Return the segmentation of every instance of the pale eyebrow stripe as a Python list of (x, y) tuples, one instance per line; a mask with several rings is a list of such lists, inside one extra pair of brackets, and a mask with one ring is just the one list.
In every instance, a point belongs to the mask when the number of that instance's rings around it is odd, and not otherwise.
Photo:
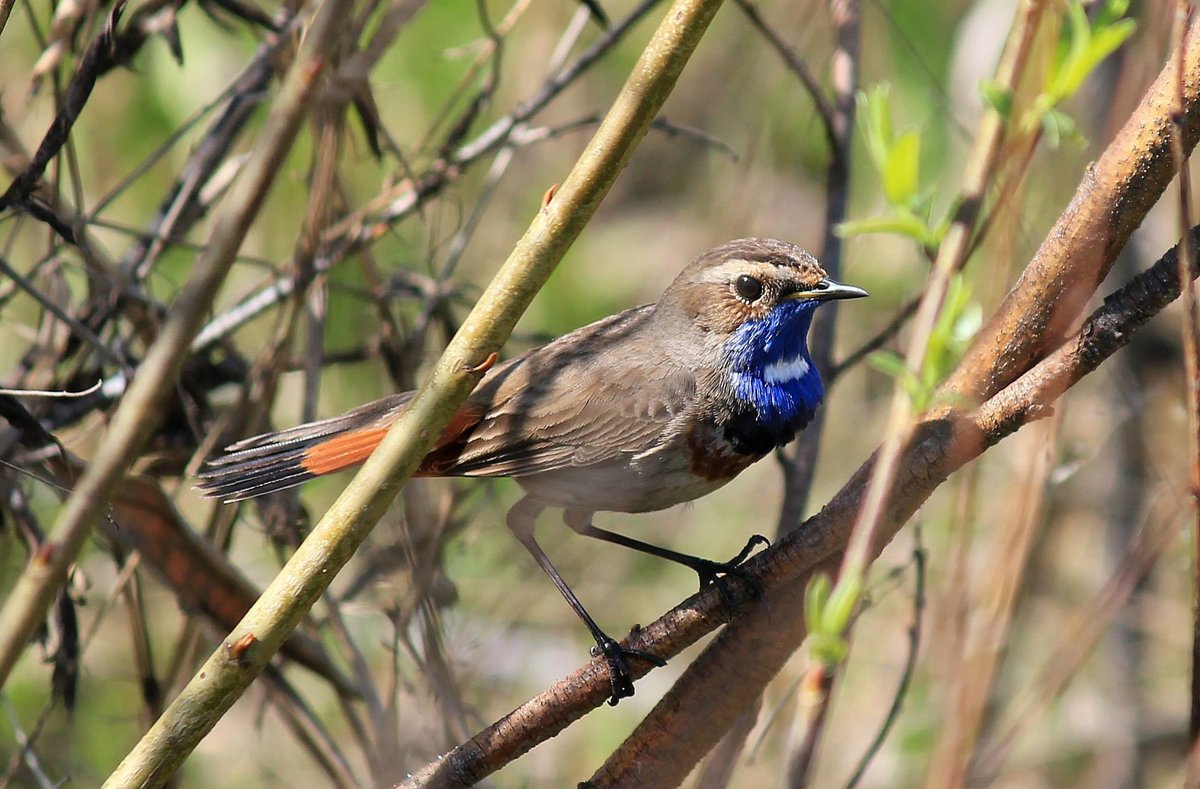
[(774, 272), (777, 265), (760, 261), (749, 261), (742, 259), (730, 259), (713, 268), (706, 270), (702, 282), (722, 282), (728, 280), (733, 273), (760, 273), (768, 276)]

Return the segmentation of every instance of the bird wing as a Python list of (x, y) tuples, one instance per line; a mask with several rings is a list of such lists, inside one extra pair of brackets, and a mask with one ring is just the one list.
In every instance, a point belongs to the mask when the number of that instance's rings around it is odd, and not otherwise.
[[(622, 455), (634, 455), (653, 448), (674, 419), (694, 400), (695, 380), (681, 365), (668, 363), (661, 348), (645, 347), (637, 330), (650, 317), (651, 307), (642, 307), (599, 321), (513, 359), (489, 371), (463, 407), (453, 417), (416, 473), (421, 476), (523, 476), (561, 468), (591, 465)], [(198, 474), (200, 491), (232, 502), (299, 485), (304, 481), (360, 464), (370, 455), (414, 394), (407, 392), (386, 397), (332, 418), (250, 438), (228, 447), (224, 455), (208, 460)]]
[(428, 456), (421, 473), (450, 476), (523, 476), (569, 467), (587, 466), (652, 449), (677, 416), (694, 401), (695, 378), (680, 365), (667, 364), (661, 348), (640, 347), (638, 329), (650, 318), (650, 307), (641, 307), (593, 324), (510, 361), (485, 378), (469, 401), (483, 413), (478, 423)]

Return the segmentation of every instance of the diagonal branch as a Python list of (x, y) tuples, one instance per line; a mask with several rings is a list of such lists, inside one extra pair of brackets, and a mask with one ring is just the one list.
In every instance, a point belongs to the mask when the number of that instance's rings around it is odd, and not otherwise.
[[(639, 744), (637, 755), (618, 751), (609, 764), (638, 764), (639, 778), (647, 785), (676, 785), (691, 767), (671, 752), (692, 752), (696, 741), (714, 741), (722, 734), (726, 716), (739, 713), (738, 704), (712, 705), (713, 677), (720, 677), (723, 699), (752, 699), (779, 670), (804, 637), (804, 620), (797, 612), (809, 577), (836, 569), (848, 542), (849, 531), (862, 500), (872, 466), (869, 459), (819, 514), (746, 566), (762, 580), (768, 594), (735, 620), (711, 643), (626, 742)], [(903, 450), (898, 476), (884, 512), (873, 553), (877, 554), (948, 476), (1027, 423), (1048, 415), (1054, 401), (1128, 342), (1133, 332), (1179, 296), (1178, 246), (1108, 299), (1071, 339), (1013, 383), (973, 411), (955, 411), (919, 424)], [(706, 634), (721, 605), (719, 594), (707, 593), (692, 598), (649, 627), (630, 646), (668, 657)], [(618, 786), (628, 773), (610, 773), (606, 764), (592, 779), (594, 786)], [(582, 670), (565, 682), (587, 675)], [(1200, 227), (1191, 236), (1200, 237)]]
[(960, 364), (943, 385), (943, 391), (977, 402), (1004, 388), (1064, 336), (1111, 267), (1117, 255), (1176, 174), (1170, 148), (1175, 126), (1177, 100), (1182, 102), (1178, 128), (1184, 152), (1190, 152), (1200, 138), (1200, 46), (1193, 21), (1184, 53), (1171, 55), (1133, 115), (1098, 160), (1089, 167), (1070, 205), (1066, 208), (998, 310), (979, 332)]
[[(1012, 325), (1020, 333), (1011, 340), (1025, 349), (1024, 366), (1015, 368), (1019, 348), (996, 354), (997, 346), (981, 339), (950, 376), (950, 392), (957, 380), (974, 387), (975, 403), (999, 392), (971, 415), (948, 407), (938, 418), (915, 423), (897, 447), (894, 480), (878, 497), (879, 515), (875, 532), (862, 554), (872, 560), (946, 476), (1030, 419), (1078, 379), (1069, 379), (1057, 392), (1038, 388), (1063, 379), (1050, 358), (1030, 372), (1033, 349), (1050, 342), (1047, 332), (1065, 325), (1064, 310), (1073, 318), (1103, 278), (1078, 271), (1103, 256), (1096, 253), (1095, 239), (1113, 240), (1126, 225), (1131, 230), (1167, 186), (1173, 169), (1168, 144), (1176, 109), (1177, 63), (1185, 63), (1185, 112), (1180, 115), (1187, 150), (1194, 146), (1200, 129), (1200, 46), (1191, 43), (1180, 58), (1171, 56), (1145, 98), (1097, 164), (1086, 173), (1078, 193), (990, 324)], [(737, 705), (715, 709), (708, 701), (708, 687), (732, 668), (735, 688), (723, 688), (739, 699), (757, 695), (805, 637), (801, 616), (784, 623), (757, 609), (725, 631), (706, 650), (626, 743), (644, 756), (638, 768), (673, 775), (700, 756), (738, 713)], [(874, 460), (864, 465), (818, 517), (804, 526), (797, 538), (779, 546), (782, 564), (809, 574), (819, 564), (835, 568), (848, 544), (849, 524), (866, 504)], [(773, 611), (800, 611), (804, 582), (792, 582), (773, 603)], [(621, 748), (608, 764), (638, 762)], [(1081, 375), (1095, 368), (1082, 357), (1073, 368)], [(1004, 375), (991, 375), (981, 362), (1009, 371)], [(1041, 286), (1047, 282), (1059, 283), (1053, 297)], [(1120, 247), (1101, 246), (1102, 254), (1115, 256)], [(1081, 219), (1090, 235), (1070, 224)], [(1095, 332), (1099, 325), (1093, 320), (1084, 329)], [(1002, 384), (1027, 374), (1000, 392)], [(597, 775), (612, 778), (605, 766)], [(1141, 277), (1129, 285), (1136, 290)], [(962, 397), (952, 402), (970, 403)]]
[(335, 17), (341, 0), (331, 0), (306, 40), (307, 45), (289, 73), (274, 110), (234, 192), (217, 221), (208, 247), (196, 265), (195, 272), (173, 305), (172, 313), (133, 381), (87, 469), (59, 517), (53, 532), (17, 583), (0, 613), (0, 682), (2, 686), (68, 574), (70, 568), (127, 469), (162, 417), (164, 400), (170, 394), (186, 357), (187, 347), (208, 310), (299, 129), (323, 63), (319, 55), (325, 37), (336, 31)]
[(450, 343), (432, 373), (380, 445), (239, 624), (111, 776), (105, 786), (158, 785), (165, 782), (255, 678), (376, 523), (479, 379), (522, 313), (598, 207), (660, 109), (719, 6), (721, 0), (676, 0), (647, 46), (601, 126), (556, 194), (550, 197)]
[[(748, 589), (707, 589), (687, 599), (627, 640), (630, 647), (670, 659), (729, 620), (729, 607), (740, 613), (684, 674), (721, 678), (720, 693), (723, 700), (753, 699), (791, 655), (804, 635), (798, 600), (813, 573), (836, 570), (865, 490), (872, 463), (869, 458), (820, 513), (742, 567), (761, 582), (766, 595), (759, 599)], [(879, 551), (948, 476), (1027, 423), (1047, 415), (1052, 402), (1127, 343), (1135, 331), (1179, 296), (1177, 247), (1108, 298), (1069, 341), (1018, 380), (973, 411), (957, 411), (920, 423), (902, 452), (901, 468), (886, 509), (875, 551)], [(402, 787), (468, 787), (559, 732), (609, 698), (609, 683), (603, 663), (595, 660), (556, 683), (405, 781)], [(713, 681), (705, 679), (702, 705), (681, 695), (681, 679), (637, 730), (652, 725), (661, 732), (687, 731), (687, 738), (719, 737), (725, 730), (723, 719), (727, 711), (740, 712), (736, 703), (712, 705)], [(638, 765), (640, 785), (674, 785), (683, 779), (679, 773), (656, 773), (648, 768), (670, 761), (662, 752), (681, 747), (682, 736), (664, 733), (650, 739), (635, 732), (631, 739), (641, 744), (639, 758), (621, 758), (621, 763)], [(592, 780), (594, 786), (621, 785), (619, 775), (609, 775), (603, 767)], [(639, 663), (634, 672), (642, 675), (648, 670)], [(1200, 238), (1200, 227), (1193, 229), (1193, 238)]]
[[(794, 650), (805, 634), (799, 604), (808, 577), (817, 570), (836, 570), (864, 495), (873, 461), (869, 459), (820, 513), (746, 566), (762, 578), (767, 594), (714, 641), (630, 738), (638, 753), (615, 753), (614, 762), (638, 765), (640, 781), (652, 785), (677, 783), (690, 767), (680, 753), (703, 753), (703, 743), (715, 742), (740, 710), (737, 704), (712, 705), (711, 689), (719, 676), (723, 698), (754, 699)], [(948, 475), (1027, 422), (1045, 414), (1050, 403), (1127, 341), (1130, 333), (1179, 294), (1174, 251), (1107, 300), (1074, 337), (1034, 367), (1029, 356), (1001, 390), (998, 375), (987, 376), (987, 390), (996, 393), (973, 411), (951, 409), (917, 424), (901, 447), (895, 480), (885, 500), (871, 553), (877, 553)], [(1030, 268), (1001, 308), (993, 322), (1018, 324), (1023, 306), (1033, 320), (1022, 339), (1028, 349), (1044, 342), (1046, 305), (1026, 292), (1045, 293), (1042, 282), (1063, 280), (1081, 264), (1118, 251), (1109, 245), (1087, 258), (1087, 237), (1066, 226), (1072, 216), (1090, 223), (1096, 236), (1110, 244), (1117, 230), (1101, 230), (1099, 217), (1106, 217), (1116, 228), (1137, 224), (1167, 185), (1171, 170), (1167, 145), (1177, 81), (1172, 57), (1116, 140), (1085, 176), (1078, 193)], [(479, 779), (558, 732), (607, 698), (607, 682), (603, 667), (595, 661), (549, 688), (412, 778), (405, 786), (462, 786)], [(728, 620), (720, 594), (707, 590), (686, 601), (630, 639), (630, 647), (669, 658)], [(1192, 44), (1185, 53), (1185, 113), (1181, 116), (1186, 145), (1190, 151), (1200, 130), (1200, 48)], [(1007, 369), (1005, 358), (983, 352), (993, 346), (982, 343), (957, 369), (950, 380), (975, 381), (970, 373), (985, 360)], [(1068, 280), (1087, 294), (1070, 293), (1071, 303), (1084, 304), (1099, 282), (1094, 275)], [(600, 769), (596, 785), (619, 784), (622, 776)], [(737, 602), (747, 602), (749, 595), (733, 595)]]

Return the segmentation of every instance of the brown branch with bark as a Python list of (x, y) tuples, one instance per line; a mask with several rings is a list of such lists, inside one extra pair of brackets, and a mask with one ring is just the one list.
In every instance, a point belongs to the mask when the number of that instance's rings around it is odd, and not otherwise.
[[(1119, 290), (1074, 333), (1066, 335), (1132, 231), (1161, 196), (1174, 172), (1168, 143), (1176, 120), (1187, 152), (1200, 137), (1200, 48), (1189, 35), (1187, 49), (1169, 60), (1125, 126), (1085, 176), (1075, 196), (1031, 262), (943, 388), (960, 396), (953, 405), (913, 422), (901, 447), (896, 476), (885, 502), (871, 555), (878, 554), (945, 478), (1021, 427), (1046, 415), (1058, 397), (1125, 344), (1133, 332), (1180, 294), (1175, 250)], [(801, 600), (809, 577), (837, 568), (869, 482), (873, 461), (868, 460), (819, 514), (746, 565), (767, 591), (757, 602), (746, 589), (732, 595), (738, 615), (705, 650), (629, 738), (592, 777), (590, 786), (620, 786), (634, 780), (645, 786), (675, 786), (742, 713), (744, 704), (757, 697), (805, 636)], [(469, 786), (563, 729), (607, 698), (607, 680), (602, 664), (594, 662), (558, 682), (403, 783), (407, 787)], [(706, 589), (631, 636), (628, 645), (668, 659), (730, 619), (719, 592)], [(1176, 85), (1183, 85), (1183, 112), (1176, 114)]]
[[(1174, 174), (1169, 147), (1175, 119), (1188, 152), (1200, 137), (1200, 48), (1191, 37), (1181, 57), (1172, 55), (1132, 116), (1096, 163), (1089, 168), (1073, 200), (1046, 238), (1035, 257), (943, 387), (962, 401), (970, 393), (983, 403), (973, 412), (954, 406), (915, 424), (907, 439), (872, 551), (879, 552), (940, 483), (953, 471), (1026, 422), (1044, 413), (1049, 404), (1125, 342), (1121, 334), (1139, 326), (1166, 302), (1150, 294), (1177, 296), (1180, 290), (1139, 276), (1113, 299), (1129, 316), (1129, 324), (1106, 330), (1114, 316), (1101, 311), (1076, 337), (1037, 365), (1037, 350), (1055, 341), (1048, 335), (1075, 321), (1079, 309), (1091, 297), (1128, 235), (1162, 194)], [(790, 581), (775, 600), (769, 599), (721, 633), (598, 774), (612, 785), (634, 761), (643, 775), (658, 776), (668, 786), (711, 746), (711, 738), (739, 712), (737, 704), (714, 709), (707, 695), (717, 681), (730, 698), (748, 698), (759, 691), (804, 638), (803, 620), (796, 615), (782, 622), (770, 610), (798, 611), (807, 576), (826, 569), (846, 547), (850, 523), (861, 505), (871, 466), (870, 460), (799, 534), (772, 549)], [(1176, 115), (1176, 85), (1183, 85), (1184, 112)]]

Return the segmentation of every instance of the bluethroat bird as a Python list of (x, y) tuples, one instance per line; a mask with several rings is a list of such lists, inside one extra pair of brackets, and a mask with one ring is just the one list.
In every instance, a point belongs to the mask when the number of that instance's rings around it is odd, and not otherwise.
[[(762, 537), (754, 537), (731, 562), (714, 562), (675, 552), (593, 526), (596, 511), (636, 513), (662, 509), (709, 494), (775, 449), (787, 444), (808, 424), (823, 396), (823, 384), (807, 349), (807, 335), (815, 310), (826, 301), (867, 296), (864, 290), (830, 280), (815, 258), (795, 245), (773, 239), (735, 239), (708, 252), (686, 266), (656, 302), (604, 318), (490, 369), (419, 467), (418, 477), (513, 477), (526, 493), (509, 511), (505, 522), (586, 625), (609, 666), (613, 702), (634, 692), (628, 657), (639, 657), (661, 665), (659, 658), (622, 647), (595, 623), (534, 539), (534, 520), (545, 507), (563, 508), (566, 524), (576, 532), (678, 562), (697, 571), (702, 585), (736, 569)], [(382, 398), (340, 416), (242, 440), (202, 468), (200, 489), (207, 495), (235, 502), (297, 485), (310, 479), (354, 466), (366, 460), (413, 394), (406, 392)]]

